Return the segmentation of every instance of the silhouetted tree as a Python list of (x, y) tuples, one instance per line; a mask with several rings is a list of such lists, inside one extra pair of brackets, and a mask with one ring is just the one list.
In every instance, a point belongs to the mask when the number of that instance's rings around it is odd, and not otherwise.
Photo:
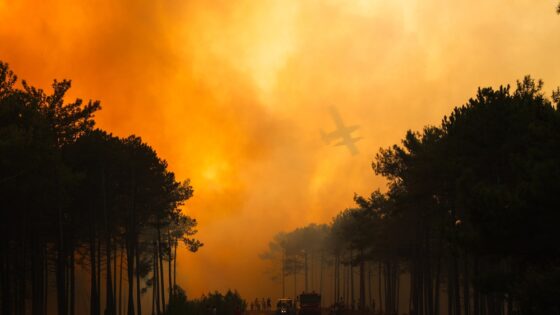
[[(121, 293), (123, 274), (126, 266), (128, 286), (127, 314), (141, 314), (141, 295), (156, 278), (160, 281), (158, 288), (165, 290), (163, 260), (167, 260), (168, 296), (173, 296), (174, 291), (177, 247), (181, 241), (192, 251), (196, 251), (202, 244), (194, 238), (197, 222), (180, 211), (184, 202), (192, 196), (192, 188), (188, 181), (178, 182), (165, 161), (158, 157), (155, 151), (138, 137), (118, 138), (94, 127), (93, 115), (100, 107), (99, 102), (84, 103), (79, 99), (72, 103), (65, 103), (64, 97), (70, 87), (70, 81), (54, 82), (52, 95), (30, 86), (23, 80), (21, 89), (15, 87), (17, 79), (6, 64), (0, 62), (0, 194), (2, 201), (0, 216), (0, 308), (2, 314), (27, 314), (26, 306), (31, 305), (31, 314), (46, 314), (51, 278), (56, 285), (56, 309), (59, 314), (74, 314), (76, 307), (76, 272), (81, 270), (90, 271), (90, 314), (121, 314)], [(159, 277), (155, 277), (154, 261), (159, 261)], [(155, 242), (158, 254), (153, 256)], [(117, 291), (117, 273), (120, 279)], [(161, 301), (165, 300), (162, 290)]]
[[(441, 125), (426, 127), (420, 132), (408, 131), (401, 144), (379, 151), (373, 164), (374, 171), (388, 179), (388, 192), (375, 191), (367, 198), (355, 196), (359, 208), (345, 210), (335, 217), (330, 226), (327, 242), (335, 257), (334, 270), (334, 296), (353, 300), (352, 266), (366, 261), (378, 263), (379, 271), (379, 312), (386, 314), (399, 313), (400, 272), (406, 272), (410, 277), (409, 314), (441, 314), (440, 305), (445, 301), (449, 315), (474, 314), (556, 314), (560, 312), (557, 289), (560, 285), (560, 246), (556, 241), (558, 235), (556, 226), (560, 219), (555, 200), (560, 193), (560, 168), (557, 163), (560, 159), (560, 89), (554, 90), (551, 101), (542, 94), (542, 83), (526, 77), (513, 90), (508, 86), (497, 89), (481, 88), (475, 97), (443, 119)], [(360, 308), (364, 307), (364, 286), (360, 280)], [(342, 276), (343, 284), (340, 289), (340, 266), (347, 266)]]

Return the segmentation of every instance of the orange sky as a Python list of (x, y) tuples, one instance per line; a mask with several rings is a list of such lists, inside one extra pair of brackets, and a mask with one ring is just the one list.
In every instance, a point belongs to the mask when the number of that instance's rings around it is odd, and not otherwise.
[[(547, 92), (560, 84), (560, 18), (555, 12), (556, 0), (454, 0), (359, 0), (197, 1), (99, 0), (73, 1), (69, 0), (41, 1), (0, 0), (0, 59), (9, 63), (18, 76), (47, 89), (53, 78), (73, 80), (72, 96), (102, 100), (103, 110), (96, 116), (99, 126), (121, 136), (136, 133), (153, 146), (180, 178), (191, 178), (195, 193), (186, 210), (200, 221), (199, 238), (206, 244), (198, 254), (180, 253), (179, 281), (191, 297), (210, 290), (236, 288), (246, 297), (279, 295), (279, 285), (271, 282), (258, 255), (275, 233), (313, 222), (328, 222), (335, 213), (351, 205), (354, 192), (365, 194), (385, 184), (369, 167), (377, 148), (398, 142), (407, 130), (438, 123), (442, 116), (474, 95), (477, 87), (513, 82), (527, 74), (544, 79)], [(362, 126), (355, 135), (365, 138), (357, 144), (361, 154), (352, 157), (344, 147), (325, 146), (319, 132), (335, 128), (327, 107), (336, 105), (346, 123)]]

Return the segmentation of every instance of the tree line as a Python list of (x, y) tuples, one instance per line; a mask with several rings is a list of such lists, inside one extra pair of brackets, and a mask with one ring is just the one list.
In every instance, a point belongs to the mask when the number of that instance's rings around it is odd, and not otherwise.
[[(54, 81), (50, 94), (23, 81), (19, 82), (6, 63), (0, 63), (0, 309), (2, 314), (46, 314), (54, 311), (61, 315), (81, 313), (77, 311), (76, 298), (77, 287), (89, 288), (89, 313), (93, 315), (140, 314), (144, 313), (161, 314), (166, 313), (166, 306), (178, 293), (176, 279), (177, 247), (184, 243), (193, 253), (203, 244), (193, 237), (196, 232), (197, 220), (182, 213), (181, 207), (194, 193), (189, 181), (178, 181), (164, 160), (158, 156), (155, 150), (136, 136), (121, 138), (95, 127), (94, 115), (101, 107), (98, 101), (83, 102), (80, 98), (72, 102), (65, 102), (65, 96), (71, 85), (70, 81)], [(151, 309), (143, 310), (142, 297), (151, 300)]]
[[(388, 183), (386, 191), (375, 190), (368, 197), (354, 196), (356, 207), (342, 211), (327, 225), (312, 225), (277, 234), (261, 257), (278, 263), (278, 279), (282, 279), (283, 295), (287, 295), (286, 280), (292, 277), (295, 297), (299, 289), (314, 290), (357, 309), (392, 315), (407, 312), (411, 314), (487, 315), (496, 314), (560, 314), (560, 254), (559, 233), (560, 213), (557, 199), (560, 194), (560, 88), (548, 99), (542, 91), (543, 83), (526, 77), (514, 87), (479, 88), (476, 96), (444, 117), (439, 126), (427, 126), (421, 131), (408, 131), (400, 144), (380, 149), (372, 163), (373, 172), (386, 178)], [(303, 275), (303, 285), (297, 286), (297, 275)], [(310, 276), (320, 277), (309, 285)]]
[(169, 304), (169, 308), (166, 314), (169, 315), (212, 315), (216, 314), (225, 315), (237, 315), (244, 314), (247, 307), (247, 302), (243, 299), (241, 297), (238, 292), (229, 290), (224, 294), (217, 291), (208, 293), (207, 295), (202, 295), (201, 298), (188, 300), (186, 294), (181, 288), (177, 288), (177, 293), (174, 297), (173, 301)]

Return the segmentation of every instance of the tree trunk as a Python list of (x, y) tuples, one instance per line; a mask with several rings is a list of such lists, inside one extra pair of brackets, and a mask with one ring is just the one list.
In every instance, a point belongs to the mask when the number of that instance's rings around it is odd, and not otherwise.
[(362, 311), (365, 309), (365, 263), (363, 257), (363, 252), (361, 252), (360, 255), (359, 277), (359, 310)]
[(306, 250), (304, 253), (304, 286), (305, 292), (308, 292), (308, 254)]
[(137, 314), (140, 315), (142, 314), (141, 301), (141, 295), (140, 274), (140, 270), (139, 251), (139, 246), (137, 236), (135, 239), (135, 256), (134, 254), (136, 269), (136, 294), (137, 302)]
[[(43, 314), (43, 299), (44, 295), (43, 291), (44, 285), (43, 281), (44, 279), (44, 269), (43, 271), (45, 257), (43, 255), (44, 251), (43, 248), (43, 244), (39, 237), (35, 235), (33, 243), (33, 253), (31, 258), (32, 268), (32, 315), (39, 315)], [(2, 270), (0, 272), (3, 272), (3, 268)]]
[(113, 294), (113, 279), (111, 269), (112, 269), (111, 260), (111, 245), (110, 238), (111, 237), (107, 236), (105, 252), (106, 252), (106, 284), (105, 282), (106, 288), (106, 302), (105, 315), (115, 315), (115, 303), (113, 299), (114, 295)]
[(44, 262), (45, 263), (44, 270), (44, 284), (45, 284), (43, 292), (44, 292), (43, 302), (44, 309), (43, 314), (47, 314), (48, 304), (49, 279), (48, 258), (48, 254), (46, 246), (44, 248), (43, 256), (45, 257)]
[(469, 280), (470, 282), (468, 267), (469, 269), (468, 262), (468, 256), (465, 252), (464, 257), (464, 265), (463, 286), (463, 292), (464, 298), (463, 296), (464, 315), (469, 315), (470, 311), (470, 293)]
[[(319, 287), (319, 294), (322, 296), (323, 296), (323, 279), (324, 259), (324, 255), (323, 251), (321, 251), (320, 260), (320, 268)], [(323, 305), (324, 299), (322, 298), (321, 301), (321, 308)]]
[(383, 313), (383, 307), (382, 288), (382, 264), (380, 263), (378, 263), (378, 279), (379, 295), (380, 311), (382, 315)]
[(156, 247), (157, 243), (156, 241), (154, 244), (154, 271), (155, 285), (154, 290), (155, 288), (156, 306), (156, 312), (158, 315), (161, 314), (161, 305), (160, 288), (160, 284), (159, 263), (159, 250), (157, 246)]
[(354, 271), (353, 266), (354, 260), (353, 262), (354, 256), (353, 258), (353, 253), (351, 250), (350, 255), (350, 263), (349, 270), (350, 282), (349, 280), (350, 286), (350, 296), (351, 306), (352, 310), (354, 310), (356, 305), (355, 297), (354, 282)]
[(455, 254), (452, 260), (453, 260), (453, 274), (454, 278), (453, 282), (454, 286), (454, 290), (453, 291), (455, 295), (455, 315), (461, 315), (461, 311), (460, 290), (460, 285), (459, 272), (457, 256)]
[(63, 228), (63, 218), (62, 209), (58, 207), (58, 225), (59, 232), (57, 246), (57, 265), (56, 272), (57, 294), (57, 309), (59, 315), (67, 315), (67, 302), (66, 283), (66, 279), (65, 275), (67, 266), (66, 267), (67, 254), (66, 256)]
[(122, 293), (123, 270), (123, 264), (124, 248), (124, 244), (121, 243), (120, 259), (119, 276), (119, 280), (118, 299), (118, 305), (119, 315), (123, 315)]
[(285, 249), (282, 249), (282, 298), (285, 298), (286, 296), (285, 281), (286, 273), (285, 275), (286, 267), (286, 256)]
[(128, 292), (127, 315), (135, 315), (134, 304), (134, 299), (133, 301), (134, 295), (134, 255), (132, 245), (132, 241), (130, 240), (131, 236), (129, 236), (127, 247), (127, 264), (128, 286)]
[(297, 299), (297, 272), (296, 259), (294, 256), (293, 265), (294, 283), (294, 304)]
[(175, 240), (174, 247), (174, 265), (173, 270), (174, 268), (173, 277), (173, 287), (174, 295), (176, 296), (178, 292), (177, 291), (177, 285), (176, 281), (177, 271), (177, 254), (178, 240)]
[(75, 299), (76, 299), (75, 292), (75, 264), (74, 249), (72, 249), (70, 253), (70, 289), (70, 315), (74, 315), (75, 313), (75, 304), (76, 306)]
[(165, 291), (165, 282), (163, 266), (163, 251), (161, 238), (161, 234), (159, 222), (159, 217), (158, 219), (157, 226), (158, 248), (158, 256), (159, 271), (160, 273), (158, 278), (160, 282), (159, 282), (161, 293), (161, 300), (163, 312), (164, 313), (166, 312)]
[(171, 250), (172, 250), (171, 238), (171, 234), (169, 228), (168, 230), (168, 247), (169, 251), (168, 264), (168, 278), (169, 298), (169, 302), (170, 304), (173, 296), (173, 291), (172, 272), (172, 254)]
[(153, 243), (154, 246), (153, 251), (153, 275), (152, 296), (152, 300), (155, 301), (155, 305), (156, 314), (159, 315), (161, 310), (160, 305), (159, 291), (158, 282), (159, 281), (158, 276), (158, 258), (156, 242)]

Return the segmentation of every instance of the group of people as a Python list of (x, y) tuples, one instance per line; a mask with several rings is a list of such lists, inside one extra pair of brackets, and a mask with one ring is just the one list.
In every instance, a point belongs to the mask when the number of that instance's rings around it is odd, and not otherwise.
[(256, 310), (257, 311), (270, 311), (272, 308), (271, 303), (271, 299), (269, 298), (268, 297), (265, 301), (265, 298), (261, 298), (259, 301), (259, 298), (255, 298), (255, 300), (249, 304), (251, 312), (252, 311)]

